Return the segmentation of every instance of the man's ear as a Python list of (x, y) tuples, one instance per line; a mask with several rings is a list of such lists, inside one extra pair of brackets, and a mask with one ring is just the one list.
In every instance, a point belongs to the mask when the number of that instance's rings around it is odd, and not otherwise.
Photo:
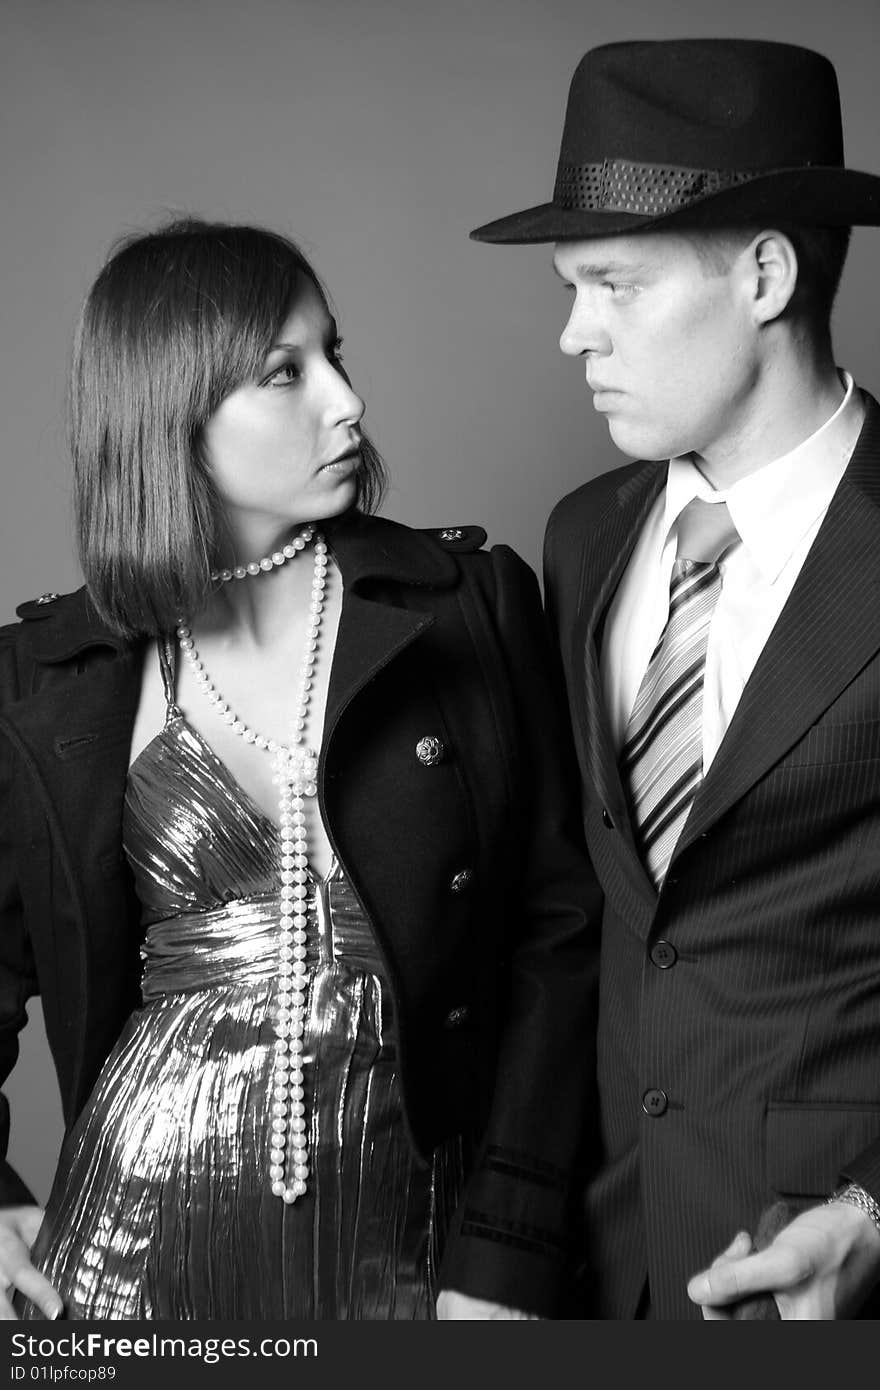
[(796, 288), (799, 270), (797, 256), (793, 243), (783, 232), (772, 229), (763, 231), (753, 238), (745, 254), (752, 309), (756, 324), (768, 323), (780, 317), (790, 302)]

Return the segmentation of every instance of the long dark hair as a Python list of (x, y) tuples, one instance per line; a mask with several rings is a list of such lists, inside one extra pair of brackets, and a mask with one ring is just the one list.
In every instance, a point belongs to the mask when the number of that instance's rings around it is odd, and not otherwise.
[[(300, 250), (289, 240), (266, 229), (185, 219), (123, 241), (107, 261), (85, 301), (74, 347), (69, 403), (79, 557), (91, 599), (103, 620), (126, 638), (169, 630), (180, 612), (196, 613), (207, 600), (222, 514), (200, 451), (202, 429), (225, 397), (256, 374), (307, 277), (327, 303), (324, 287)], [(384, 464), (369, 440), (364, 438), (357, 505), (368, 513), (379, 506), (387, 483)]]

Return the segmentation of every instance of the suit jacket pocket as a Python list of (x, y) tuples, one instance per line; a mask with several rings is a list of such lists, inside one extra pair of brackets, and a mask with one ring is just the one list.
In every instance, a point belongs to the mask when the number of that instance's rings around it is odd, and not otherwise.
[(837, 722), (826, 719), (815, 725), (787, 755), (782, 764), (785, 768), (872, 762), (880, 759), (880, 720)]
[(827, 1196), (839, 1185), (841, 1168), (880, 1136), (880, 1104), (858, 1103), (820, 1104), (779, 1102), (768, 1104), (765, 1122), (766, 1177), (770, 1187), (780, 1195), (809, 1195), (819, 1197)]

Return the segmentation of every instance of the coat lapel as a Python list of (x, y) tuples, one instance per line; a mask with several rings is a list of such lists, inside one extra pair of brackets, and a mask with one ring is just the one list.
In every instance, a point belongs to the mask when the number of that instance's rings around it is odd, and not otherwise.
[(432, 625), (435, 620), (430, 614), (413, 612), (363, 597), (356, 590), (345, 594), (330, 682), (325, 720), (324, 750), (326, 750), (340, 718), (362, 688), (381, 670)]
[[(324, 528), (343, 577), (343, 606), (331, 675), (325, 719), (324, 756), (340, 718), (360, 690), (436, 621), (431, 613), (401, 606), (405, 592), (451, 587), (458, 581), (458, 567), (450, 555), (416, 531), (387, 520), (356, 515)], [(389, 584), (395, 589), (392, 603)]]
[(675, 852), (676, 857), (747, 792), (803, 736), (880, 648), (880, 409), (871, 399), (859, 442), (790, 597), (745, 688), (731, 724), (699, 792)]

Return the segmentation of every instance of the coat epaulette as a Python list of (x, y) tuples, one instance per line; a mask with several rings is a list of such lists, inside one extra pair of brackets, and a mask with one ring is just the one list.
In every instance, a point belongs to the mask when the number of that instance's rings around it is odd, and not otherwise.
[(450, 526), (439, 528), (425, 528), (425, 533), (441, 543), (445, 548), (458, 553), (468, 553), (476, 551), (486, 544), (487, 538), (487, 531), (480, 526), (472, 525), (470, 526)]
[(18, 605), (15, 611), (18, 618), (25, 620), (39, 619), (47, 616), (47, 609), (62, 596), (56, 592), (47, 592), (34, 599), (26, 601)]

